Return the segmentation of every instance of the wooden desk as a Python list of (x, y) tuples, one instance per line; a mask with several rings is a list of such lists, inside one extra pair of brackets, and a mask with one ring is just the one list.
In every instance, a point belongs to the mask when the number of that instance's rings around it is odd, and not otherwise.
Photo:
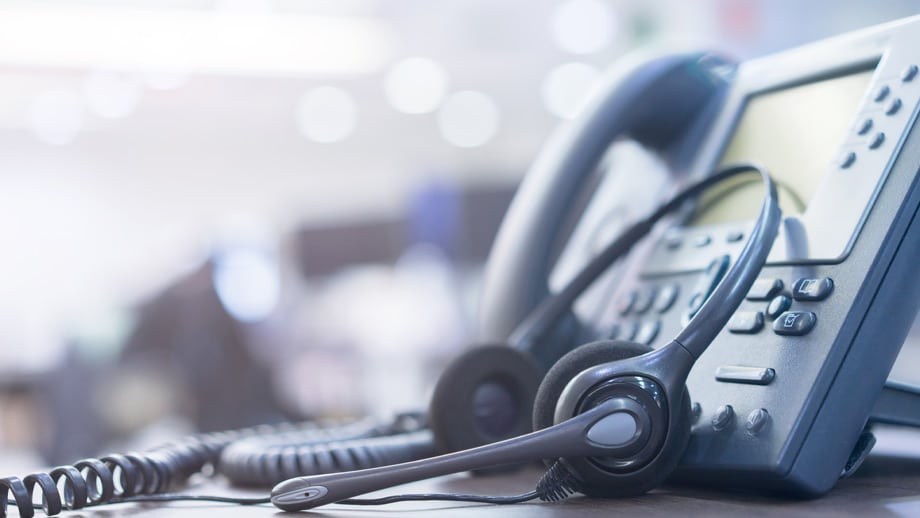
[[(443, 502), (414, 502), (375, 507), (330, 506), (303, 516), (356, 517), (436, 516), (440, 518), (480, 516), (517, 517), (568, 517), (611, 516), (633, 514), (644, 518), (666, 516), (696, 517), (729, 516), (786, 517), (873, 516), (890, 517), (920, 516), (920, 431), (884, 429), (878, 431), (879, 442), (875, 451), (855, 475), (841, 482), (828, 495), (816, 500), (796, 500), (746, 493), (730, 492), (672, 485), (661, 488), (641, 497), (619, 500), (603, 500), (574, 497), (562, 502), (549, 504), (537, 502), (508, 506)], [(80, 511), (78, 515), (87, 518), (117, 518), (122, 516), (198, 518), (217, 515), (232, 518), (252, 518), (278, 516), (279, 511), (270, 505), (242, 507), (221, 504), (172, 503), (168, 504), (123, 504)], [(487, 494), (516, 494), (529, 491), (542, 473), (537, 466), (511, 475), (476, 477), (460, 474), (383, 491), (378, 494), (430, 491)], [(264, 492), (229, 488), (217, 481), (189, 489), (188, 493), (244, 496), (262, 496)]]

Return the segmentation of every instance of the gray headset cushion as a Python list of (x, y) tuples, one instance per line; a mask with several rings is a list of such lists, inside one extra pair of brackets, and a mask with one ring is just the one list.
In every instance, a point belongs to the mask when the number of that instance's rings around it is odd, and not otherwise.
[[(440, 451), (455, 451), (474, 447), (530, 432), (532, 405), (543, 371), (530, 356), (505, 344), (481, 346), (471, 349), (451, 362), (437, 382), (429, 408), (428, 419)], [(486, 408), (476, 408), (477, 389), (485, 385), (499, 386), (510, 399), (492, 398)], [(477, 415), (491, 414), (500, 418), (501, 430), (489, 430), (477, 421)]]
[(571, 351), (559, 359), (547, 373), (537, 391), (533, 409), (533, 430), (539, 430), (553, 425), (556, 404), (568, 382), (583, 370), (604, 363), (621, 360), (647, 353), (653, 349), (651, 347), (633, 342), (604, 340), (583, 345)]

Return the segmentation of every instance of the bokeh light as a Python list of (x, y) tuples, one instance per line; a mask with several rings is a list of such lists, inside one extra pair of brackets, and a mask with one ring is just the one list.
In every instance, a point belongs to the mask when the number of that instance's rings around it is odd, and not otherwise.
[(311, 140), (322, 143), (330, 143), (342, 141), (351, 135), (356, 128), (358, 113), (356, 103), (348, 93), (339, 88), (328, 86), (313, 88), (303, 95), (298, 106), (296, 115), (298, 127), (303, 135)]
[(438, 127), (443, 138), (448, 142), (458, 147), (468, 148), (482, 146), (494, 137), (498, 130), (500, 118), (499, 108), (491, 98), (483, 93), (475, 91), (462, 91), (453, 94), (446, 100), (438, 113)]
[(591, 89), (601, 73), (594, 66), (578, 62), (569, 62), (554, 68), (547, 74), (541, 86), (541, 94), (544, 105), (551, 114), (564, 119), (571, 119), (575, 117), (584, 104)]
[(384, 89), (388, 102), (397, 110), (404, 113), (415, 114), (430, 113), (437, 109), (443, 100), (447, 90), (448, 80), (446, 71), (438, 62), (425, 58), (415, 57), (402, 60), (392, 66), (387, 73), (384, 80)]
[(617, 20), (614, 13), (608, 5), (598, 0), (569, 0), (558, 5), (553, 14), (551, 23), (554, 40), (562, 50), (576, 54), (590, 54), (604, 49), (612, 43), (617, 29)]
[(65, 145), (74, 141), (83, 127), (85, 116), (85, 109), (83, 100), (77, 92), (69, 89), (53, 89), (38, 94), (31, 103), (27, 122), (30, 129), (37, 138), (46, 143), (56, 145)]
[(82, 90), (86, 100), (86, 105), (90, 112), (99, 117), (115, 119), (127, 117), (136, 110), (142, 91), (136, 75), (108, 70), (97, 70), (88, 74), (84, 79), (82, 86)]

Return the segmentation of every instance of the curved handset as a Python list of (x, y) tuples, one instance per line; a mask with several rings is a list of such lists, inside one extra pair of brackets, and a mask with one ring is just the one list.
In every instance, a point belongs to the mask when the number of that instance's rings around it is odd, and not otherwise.
[[(578, 118), (559, 130), (532, 166), (513, 201), (504, 220), (490, 254), (480, 307), (483, 337), (492, 340), (504, 340), (512, 330), (546, 295), (553, 246), (557, 242), (565, 218), (581, 188), (592, 174), (611, 143), (619, 138), (630, 138), (660, 153), (667, 160), (673, 162), (690, 129), (725, 88), (726, 80), (721, 74), (728, 63), (714, 55), (697, 53), (663, 57), (644, 62), (621, 65), (611, 72)], [(511, 337), (512, 344), (529, 350), (537, 337)]]

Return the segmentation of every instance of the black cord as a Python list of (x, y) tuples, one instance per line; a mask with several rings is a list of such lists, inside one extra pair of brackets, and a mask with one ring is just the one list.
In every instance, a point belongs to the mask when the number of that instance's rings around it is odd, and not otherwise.
[(405, 501), (454, 501), (482, 503), (504, 505), (521, 503), (535, 499), (540, 496), (536, 490), (519, 495), (509, 496), (496, 496), (442, 493), (403, 494), (377, 498), (347, 499), (336, 503), (340, 504), (364, 506), (382, 505)]

